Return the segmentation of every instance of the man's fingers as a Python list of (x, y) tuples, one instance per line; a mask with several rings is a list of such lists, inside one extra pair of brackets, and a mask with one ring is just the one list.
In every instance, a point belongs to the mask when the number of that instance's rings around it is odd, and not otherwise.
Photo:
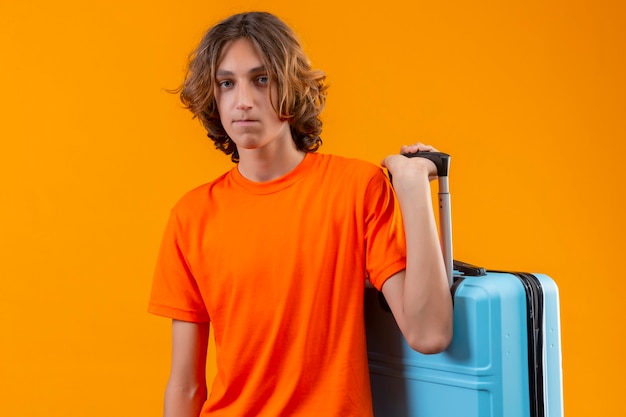
[(401, 148), (400, 153), (404, 154), (407, 153), (413, 153), (421, 151), (437, 151), (437, 149), (430, 145), (427, 145), (420, 142), (410, 145), (403, 145)]

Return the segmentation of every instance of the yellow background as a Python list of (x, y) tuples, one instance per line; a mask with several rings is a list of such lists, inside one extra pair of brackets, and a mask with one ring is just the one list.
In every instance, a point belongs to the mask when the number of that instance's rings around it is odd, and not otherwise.
[(163, 389), (169, 366), (169, 322), (145, 313), (156, 252), (169, 208), (185, 191), (218, 175), (230, 166), (228, 158), (213, 150), (200, 127), (165, 89), (179, 85), (187, 56), (209, 25), (237, 10), (266, 9), (284, 18), (300, 35), (314, 65), (325, 70), (331, 85), (322, 150), (377, 162), (403, 144), (421, 140), (451, 153), (456, 258), (490, 267), (546, 272), (556, 279), (561, 291), (565, 407), (568, 417), (624, 415), (623, 397), (625, 324), (623, 270), (625, 224), (623, 207), (626, 110), (624, 2), (618, 1), (541, 1), (365, 2), (269, 0), (247, 1), (1, 1), (0, 6), (0, 280), (0, 412), (1, 416), (128, 417), (160, 415)]

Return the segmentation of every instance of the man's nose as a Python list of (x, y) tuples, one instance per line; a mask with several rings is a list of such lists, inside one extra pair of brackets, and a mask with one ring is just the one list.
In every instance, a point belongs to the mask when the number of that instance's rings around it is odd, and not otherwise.
[(237, 110), (246, 110), (252, 108), (252, 94), (251, 87), (244, 83), (240, 83), (237, 88), (236, 105)]

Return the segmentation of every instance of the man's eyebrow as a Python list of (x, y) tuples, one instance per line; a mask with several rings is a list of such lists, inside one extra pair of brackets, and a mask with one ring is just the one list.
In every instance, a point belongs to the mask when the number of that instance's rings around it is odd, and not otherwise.
[[(261, 66), (250, 69), (247, 74), (255, 74), (260, 73), (267, 72), (267, 70), (265, 66)], [(235, 74), (231, 71), (222, 69), (216, 72), (216, 76), (232, 76)]]
[(267, 70), (265, 66), (260, 66), (255, 68), (254, 68), (249, 71), (249, 74), (254, 74), (258, 73), (267, 72)]

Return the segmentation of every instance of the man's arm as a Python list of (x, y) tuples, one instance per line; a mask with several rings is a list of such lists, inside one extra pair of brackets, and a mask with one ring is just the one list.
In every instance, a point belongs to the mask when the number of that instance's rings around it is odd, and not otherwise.
[[(407, 247), (407, 260), (406, 269), (394, 275), (385, 282), (382, 291), (406, 340), (413, 349), (423, 353), (438, 353), (448, 346), (452, 337), (452, 301), (432, 206), (429, 178), (436, 177), (436, 168), (432, 162), (424, 158), (409, 158), (399, 155), (391, 155), (382, 162), (392, 172), (394, 189), (399, 202), (404, 222)], [(401, 153), (434, 150), (429, 146), (419, 144), (401, 148)]]
[(205, 372), (209, 333), (209, 323), (195, 323), (173, 320), (172, 325), (172, 359), (170, 376), (166, 387), (164, 409), (164, 417), (198, 417), (207, 396), (206, 376)]

